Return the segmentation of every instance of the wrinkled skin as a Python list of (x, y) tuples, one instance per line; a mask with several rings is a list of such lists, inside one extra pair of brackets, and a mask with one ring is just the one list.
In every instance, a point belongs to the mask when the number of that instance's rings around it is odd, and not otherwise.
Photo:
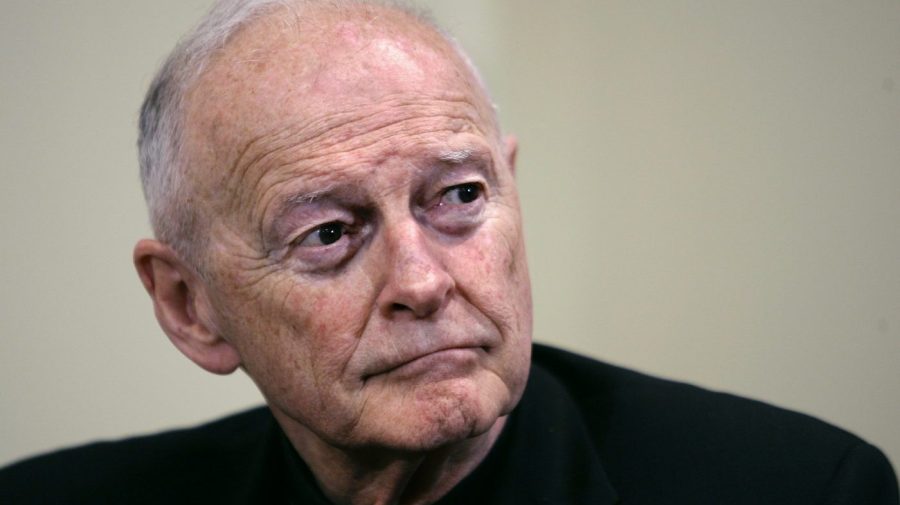
[(360, 454), (381, 451), (412, 453), (434, 451), (473, 439), (486, 446), (469, 452), (483, 456), (521, 395), (530, 361), (531, 299), (514, 174), (515, 143), (501, 140), (487, 99), (459, 57), (437, 35), (395, 12), (378, 12), (378, 23), (371, 23), (371, 13), (340, 19), (326, 11), (298, 37), (295, 29), (264, 20), (242, 30), (210, 66), (189, 95), (187, 148), (191, 155), (189, 181), (201, 206), (209, 241), (193, 298), (197, 318), (226, 349), (211, 358), (199, 352), (188, 355), (207, 369), (225, 373), (240, 365), (256, 383), (304, 459), (314, 459), (334, 450)]

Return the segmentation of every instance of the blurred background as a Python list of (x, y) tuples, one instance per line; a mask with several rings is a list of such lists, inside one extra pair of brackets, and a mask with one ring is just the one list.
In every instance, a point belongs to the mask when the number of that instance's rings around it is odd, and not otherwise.
[[(520, 137), (519, 177), (534, 286), (536, 339), (651, 373), (764, 400), (824, 418), (882, 447), (896, 467), (900, 462), (900, 124), (900, 5), (897, 1), (599, 1), (423, 0), (471, 53), (492, 90), (505, 129)], [(176, 352), (159, 329), (130, 261), (133, 243), (150, 234), (139, 184), (134, 143), (138, 108), (153, 73), (177, 40), (209, 7), (209, 0), (103, 1), (5, 0), (0, 7), (0, 362), (0, 464), (56, 447), (196, 424), (262, 401), (244, 374), (222, 377), (206, 374)]]

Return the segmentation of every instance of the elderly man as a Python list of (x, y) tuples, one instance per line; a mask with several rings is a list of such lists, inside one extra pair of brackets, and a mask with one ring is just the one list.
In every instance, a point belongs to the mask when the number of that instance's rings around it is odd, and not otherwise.
[(279, 503), (312, 504), (545, 503), (898, 503), (893, 473), (878, 450), (851, 435), (804, 416), (760, 404), (639, 375), (547, 347), (535, 346), (532, 364), (530, 289), (515, 181), (516, 142), (501, 135), (492, 106), (474, 69), (453, 42), (417, 13), (369, 1), (221, 1), (197, 29), (176, 48), (151, 87), (142, 112), (140, 146), (142, 178), (157, 239), (138, 242), (133, 258), (162, 328), (181, 353), (209, 372), (226, 375), (241, 367), (256, 383), (269, 406), (193, 429), (64, 451), (15, 465), (0, 473), (0, 496), (4, 503)]

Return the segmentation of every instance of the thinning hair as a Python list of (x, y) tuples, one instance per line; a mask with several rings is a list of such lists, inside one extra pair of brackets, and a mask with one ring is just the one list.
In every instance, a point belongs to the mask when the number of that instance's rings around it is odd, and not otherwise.
[(209, 238), (204, 226), (201, 206), (195, 202), (185, 175), (189, 169), (184, 145), (186, 96), (216, 54), (221, 51), (238, 31), (278, 9), (287, 9), (288, 18), (300, 19), (305, 7), (356, 8), (384, 7), (400, 11), (443, 37), (468, 67), (486, 97), (487, 92), (480, 75), (458, 43), (437, 25), (427, 12), (395, 0), (218, 0), (197, 26), (182, 38), (160, 68), (150, 86), (140, 111), (138, 145), (141, 181), (152, 227), (157, 239), (169, 245), (183, 259), (202, 272), (203, 250)]

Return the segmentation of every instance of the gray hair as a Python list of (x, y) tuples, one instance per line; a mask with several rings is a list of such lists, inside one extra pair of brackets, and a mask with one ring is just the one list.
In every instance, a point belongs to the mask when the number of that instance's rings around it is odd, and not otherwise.
[(141, 181), (154, 233), (159, 240), (171, 246), (179, 256), (201, 270), (203, 249), (209, 237), (200, 227), (202, 218), (196, 205), (192, 204), (191, 189), (185, 181), (187, 169), (183, 142), (185, 125), (184, 115), (186, 95), (216, 53), (243, 27), (279, 8), (288, 8), (298, 20), (300, 8), (308, 6), (343, 7), (387, 7), (406, 13), (443, 36), (471, 70), (486, 96), (486, 89), (477, 70), (455, 40), (438, 27), (425, 12), (392, 0), (218, 0), (197, 26), (178, 43), (153, 79), (140, 111), (138, 145)]

